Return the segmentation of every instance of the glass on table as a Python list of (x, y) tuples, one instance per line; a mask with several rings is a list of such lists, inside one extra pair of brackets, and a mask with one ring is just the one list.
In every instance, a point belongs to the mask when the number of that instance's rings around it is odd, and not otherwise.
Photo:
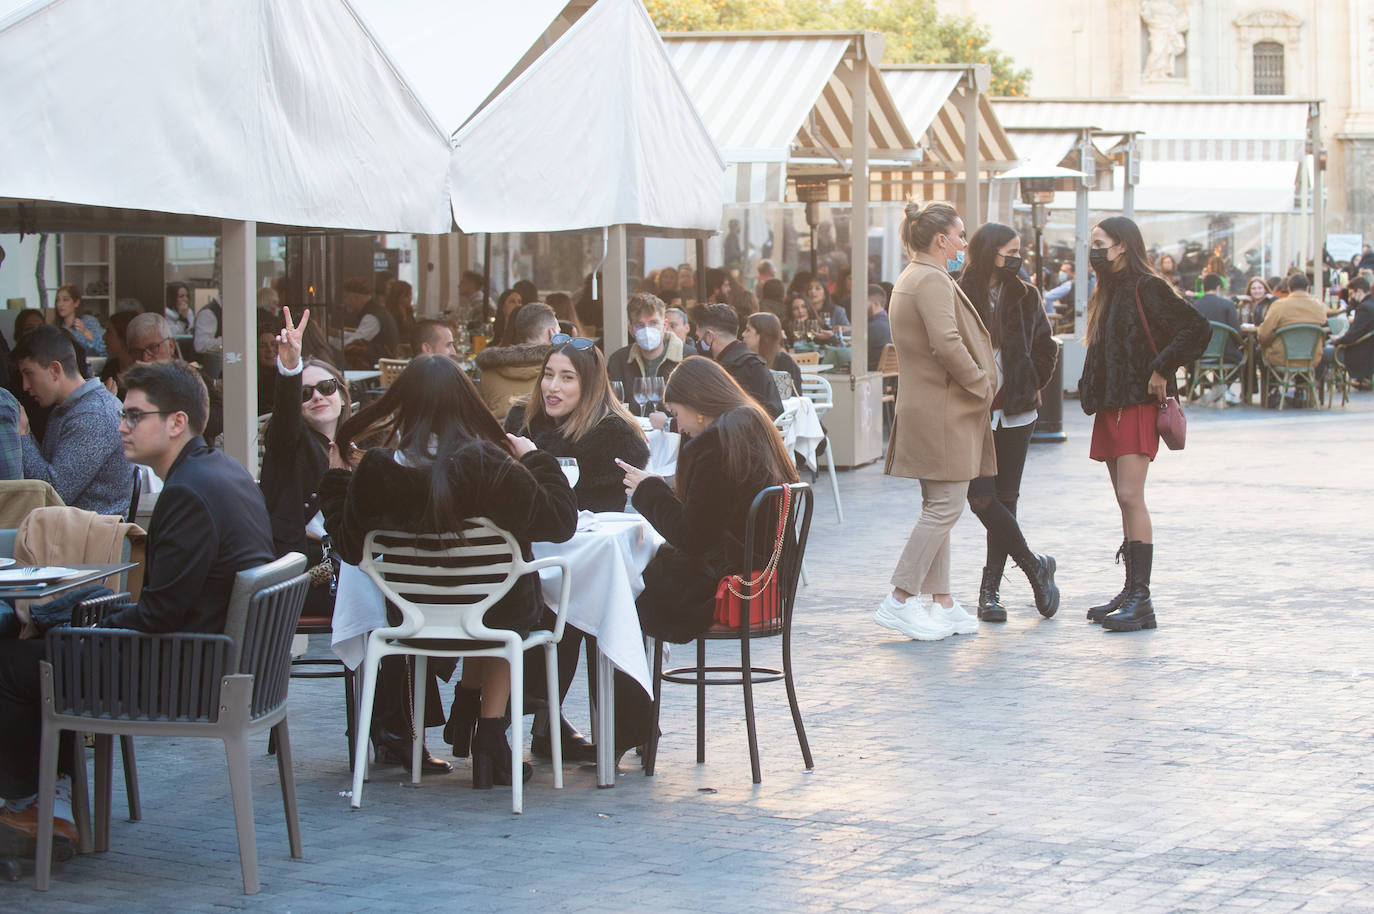
[(633, 399), (638, 406), (640, 415), (644, 415), (644, 407), (649, 399), (650, 382), (652, 379), (641, 377), (634, 380), (632, 391)]
[(612, 392), (616, 399), (623, 403), (625, 402), (624, 387), (623, 383), (620, 381), (610, 381)]
[(575, 487), (580, 477), (580, 471), (578, 462), (576, 458), (568, 457), (557, 457), (560, 468), (568, 480), (570, 487)]
[(653, 377), (648, 379), (648, 398), (653, 407), (651, 411), (656, 411), (663, 398), (666, 387), (666, 379), (659, 377)]

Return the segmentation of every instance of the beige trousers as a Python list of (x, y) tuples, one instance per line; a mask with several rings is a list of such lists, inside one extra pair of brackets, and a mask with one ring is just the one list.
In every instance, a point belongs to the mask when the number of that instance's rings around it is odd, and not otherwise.
[(891, 581), (894, 587), (910, 593), (950, 593), (950, 568), (949, 545), (950, 533), (961, 515), (967, 498), (969, 481), (933, 481), (924, 479), (920, 481), (922, 493), (922, 511), (896, 566)]

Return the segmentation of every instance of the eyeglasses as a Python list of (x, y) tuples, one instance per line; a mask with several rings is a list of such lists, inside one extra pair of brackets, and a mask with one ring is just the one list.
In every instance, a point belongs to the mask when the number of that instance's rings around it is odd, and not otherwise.
[(157, 358), (163, 346), (167, 343), (173, 340), (170, 338), (165, 338), (152, 344), (142, 347), (136, 351), (141, 361), (149, 361)]
[(339, 382), (331, 378), (327, 378), (313, 385), (303, 385), (301, 389), (301, 402), (305, 403), (312, 399), (314, 393), (318, 391), (321, 396), (328, 397), (337, 392), (340, 388)]
[(581, 351), (590, 349), (595, 346), (595, 341), (591, 339), (580, 337), (573, 337), (564, 333), (558, 333), (553, 336), (550, 341), (553, 346), (561, 346), (565, 344), (571, 345), (575, 349)]
[(127, 424), (130, 429), (136, 427), (143, 418), (153, 415), (168, 415), (175, 411), (151, 410), (143, 410), (135, 408), (120, 410), (117, 415), (122, 424)]

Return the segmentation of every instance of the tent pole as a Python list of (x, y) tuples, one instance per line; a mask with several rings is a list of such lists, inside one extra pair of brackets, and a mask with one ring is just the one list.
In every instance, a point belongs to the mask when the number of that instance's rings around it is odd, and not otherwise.
[(859, 52), (847, 74), (852, 101), (851, 122), (853, 126), (850, 200), (851, 282), (850, 316), (851, 326), (851, 357), (850, 377), (863, 376), (868, 372), (867, 355), (868, 328), (867, 323), (868, 279), (868, 212), (870, 191), (868, 158), (869, 150), (868, 112), (870, 68), (871, 62), (864, 42), (857, 42)]
[(1325, 297), (1326, 276), (1325, 271), (1325, 202), (1323, 198), (1323, 172), (1321, 162), (1322, 143), (1320, 109), (1320, 102), (1312, 102), (1309, 106), (1308, 126), (1309, 142), (1312, 158), (1311, 246), (1313, 266), (1313, 297), (1320, 301)]
[[(483, 318), (494, 317), (494, 313), (490, 313), (491, 269), (491, 233), (484, 233), (483, 261), (482, 270), (484, 278), (483, 295)], [(492, 340), (493, 345), (498, 341)]]
[(960, 97), (961, 116), (964, 122), (965, 162), (965, 208), (964, 217), (966, 226), (970, 227), (970, 233), (983, 223), (979, 187), (979, 157), (978, 140), (979, 118), (979, 87), (973, 65), (967, 73), (967, 85)]
[(256, 441), (257, 433), (257, 396), (255, 296), (256, 278), (256, 222), (225, 219), (222, 223), (223, 365), (222, 377), (224, 444), (226, 453), (237, 460), (256, 478), (258, 474)]
[(629, 299), (627, 268), (628, 251), (625, 225), (621, 224), (609, 227), (605, 264), (603, 268), (603, 282), (601, 292), (603, 307), (602, 352), (609, 354), (626, 345), (628, 340), (626, 305)]
[(704, 305), (706, 297), (706, 242), (704, 237), (698, 237), (695, 244), (697, 268), (697, 302)]

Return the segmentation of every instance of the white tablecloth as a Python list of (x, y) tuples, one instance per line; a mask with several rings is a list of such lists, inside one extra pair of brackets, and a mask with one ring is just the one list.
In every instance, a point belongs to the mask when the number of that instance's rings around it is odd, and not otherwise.
[(795, 397), (782, 400), (785, 411), (795, 409), (796, 413), (794, 421), (784, 435), (784, 443), (790, 451), (799, 453), (806, 458), (808, 465), (814, 468), (817, 464), (816, 448), (824, 438), (824, 431), (811, 400), (804, 397)]
[(650, 451), (648, 471), (668, 479), (675, 477), (676, 465), (681, 444), (681, 437), (679, 433), (662, 430), (651, 430), (646, 433)]
[[(569, 559), (573, 578), (567, 622), (597, 638), (600, 651), (618, 667), (640, 683), (652, 694), (652, 676), (648, 667), (634, 599), (643, 591), (642, 573), (663, 540), (643, 518), (634, 514), (581, 512), (575, 537), (564, 543), (537, 542), (531, 545), (535, 558), (558, 556)], [(355, 566), (344, 564), (341, 569), (333, 619), (332, 650), (348, 666), (355, 669), (364, 660), (367, 633), (386, 624), (384, 599), (370, 578)], [(540, 575), (546, 602), (556, 601), (560, 585), (558, 569), (544, 569)]]

